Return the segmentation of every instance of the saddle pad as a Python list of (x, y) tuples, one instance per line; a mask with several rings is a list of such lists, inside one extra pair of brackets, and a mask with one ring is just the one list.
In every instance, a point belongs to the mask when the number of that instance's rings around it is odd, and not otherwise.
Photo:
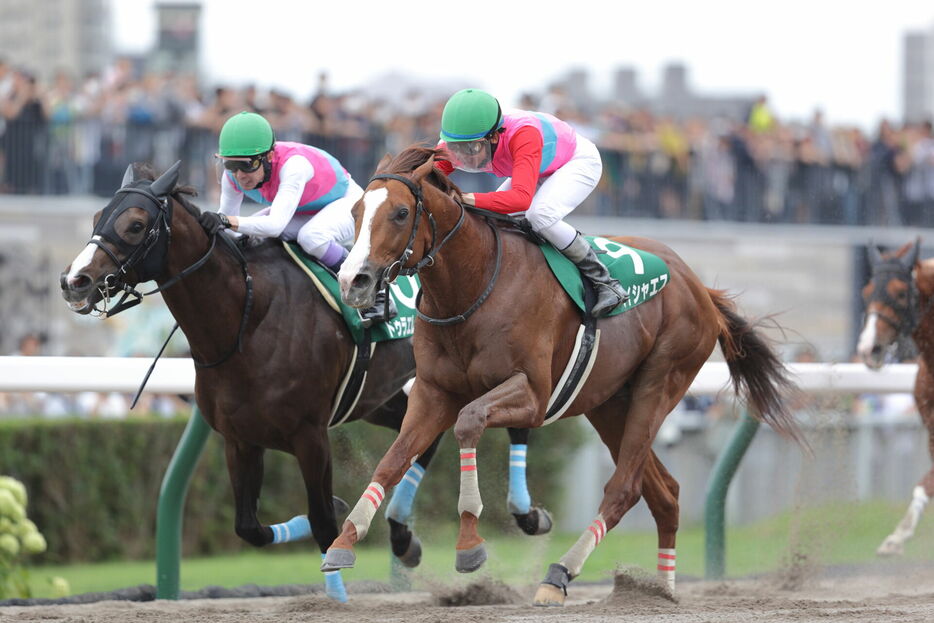
[[(286, 251), (308, 275), (330, 307), (341, 314), (356, 344), (360, 344), (363, 334), (363, 328), (358, 310), (346, 305), (341, 301), (339, 285), (333, 273), (303, 252), (298, 244), (282, 241)], [(417, 277), (399, 276), (394, 283), (390, 285), (390, 292), (396, 304), (398, 316), (388, 322), (375, 324), (370, 328), (371, 341), (378, 342), (393, 340), (411, 337), (414, 330), (414, 321), (416, 316), (415, 301), (420, 285)]]
[[(651, 299), (663, 289), (668, 282), (670, 273), (666, 264), (658, 257), (648, 252), (626, 246), (603, 237), (586, 236), (587, 241), (597, 253), (597, 257), (606, 265), (611, 274), (629, 294), (629, 300), (615, 308), (609, 316), (613, 316), (629, 310)], [(574, 264), (559, 251), (549, 244), (539, 245), (550, 267), (561, 285), (582, 312), (585, 310), (582, 285), (580, 272)]]

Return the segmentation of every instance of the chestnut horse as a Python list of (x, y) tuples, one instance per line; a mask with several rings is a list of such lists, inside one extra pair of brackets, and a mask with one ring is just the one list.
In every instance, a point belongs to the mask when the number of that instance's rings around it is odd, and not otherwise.
[[(477, 527), (482, 504), (476, 476), (478, 440), (487, 427), (537, 427), (543, 424), (549, 398), (570, 357), (582, 316), (552, 274), (540, 249), (522, 236), (503, 234), (492, 221), (460, 204), (460, 191), (433, 166), (441, 150), (411, 147), (390, 162), (385, 159), (355, 208), (356, 242), (339, 275), (344, 301), (356, 307), (369, 306), (382, 279), (391, 280), (402, 269), (420, 269), (422, 295), (413, 341), (418, 374), (399, 435), (377, 467), (371, 483), (343, 525), (341, 534), (326, 554), (323, 571), (354, 566), (353, 546), (365, 535), (385, 490), (394, 485), (440, 432), (452, 427), (461, 450), (460, 534), (457, 543), (456, 570), (472, 572), (487, 558)], [(734, 384), (758, 416), (784, 434), (800, 440), (798, 428), (783, 402), (783, 392), (793, 388), (779, 359), (759, 332), (737, 313), (731, 299), (721, 291), (708, 289), (673, 251), (659, 242), (641, 238), (614, 239), (661, 257), (670, 269), (669, 283), (655, 297), (625, 313), (599, 320), (598, 360), (565, 415), (585, 414), (609, 449), (616, 466), (595, 519), (573, 547), (550, 568), (535, 597), (536, 605), (563, 605), (567, 587), (601, 539), (641, 497), (645, 498), (658, 526), (660, 572), (672, 585), (678, 520), (678, 486), (650, 448), (663, 419), (678, 404), (719, 340)]]
[[(353, 340), (340, 315), (334, 312), (277, 240), (237, 245), (226, 235), (210, 238), (198, 223), (199, 210), (185, 197), (194, 191), (177, 185), (178, 164), (155, 180), (151, 166), (138, 164), (129, 166), (121, 188), (107, 207), (95, 215), (93, 238), (61, 276), (62, 294), (74, 312), (87, 315), (121, 288), (129, 292), (138, 282), (155, 279), (167, 305), (187, 337), (196, 363), (195, 397), (207, 423), (224, 438), (226, 459), (235, 501), (235, 532), (255, 547), (313, 536), (323, 553), (339, 533), (332, 501), (331, 455), (327, 432), (333, 403), (353, 356)], [(408, 400), (402, 388), (414, 375), (414, 360), (410, 338), (379, 343), (370, 362), (363, 393), (345, 421), (362, 420), (399, 430)], [(304, 480), (308, 504), (308, 514), (274, 526), (263, 525), (256, 516), (263, 476), (263, 455), (266, 448), (288, 452), (297, 458)], [(435, 441), (412, 467), (408, 494), (395, 498), (387, 513), (393, 551), (407, 567), (419, 564), (421, 545), (407, 526), (415, 489), (437, 446)], [(544, 510), (526, 506), (522, 513), (513, 510), (518, 524), (531, 535), (547, 532), (552, 522)], [(510, 481), (510, 503), (519, 485), (527, 498), (523, 470), (517, 486), (516, 477)], [(514, 443), (522, 442), (528, 431), (509, 431)]]
[[(858, 340), (857, 351), (863, 362), (871, 369), (879, 369), (885, 362), (886, 354), (898, 346), (900, 341), (913, 338), (919, 351), (918, 368), (914, 390), (914, 399), (924, 425), (927, 430), (929, 451), (934, 459), (934, 346), (934, 260), (919, 260), (920, 240), (904, 245), (895, 252), (882, 253), (872, 244), (868, 249), (872, 277), (862, 292), (865, 304), (865, 321)], [(921, 479), (913, 490), (912, 500), (903, 519), (877, 549), (878, 555), (898, 555), (903, 553), (904, 543), (913, 536), (923, 510), (934, 493), (934, 466)]]

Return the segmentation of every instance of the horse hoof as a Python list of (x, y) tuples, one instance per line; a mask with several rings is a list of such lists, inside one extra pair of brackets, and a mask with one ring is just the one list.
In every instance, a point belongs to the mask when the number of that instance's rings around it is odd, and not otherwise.
[(487, 555), (484, 544), (481, 543), (473, 547), (465, 550), (458, 550), (456, 554), (456, 562), (455, 567), (457, 572), (464, 573), (470, 573), (475, 571), (480, 568), (487, 559)]
[(564, 606), (566, 596), (560, 588), (550, 584), (543, 583), (539, 585), (533, 601), (533, 605), (547, 607)]
[(552, 563), (549, 568), (545, 578), (539, 586), (533, 601), (533, 604), (537, 606), (563, 606), (565, 602), (567, 591), (567, 586), (571, 579), (569, 571), (565, 566), (557, 563)]
[(529, 535), (541, 535), (549, 533), (553, 526), (553, 521), (551, 515), (544, 508), (538, 507), (533, 507), (527, 514), (514, 514), (515, 519), (517, 524), (522, 531)]
[(406, 567), (411, 568), (415, 568), (420, 564), (422, 553), (420, 541), (416, 536), (412, 535), (408, 548), (403, 554), (397, 556), (398, 560)]
[(322, 572), (334, 571), (347, 568), (353, 568), (355, 561), (355, 555), (353, 551), (348, 549), (334, 548), (330, 548), (327, 552), (320, 568)]
[(339, 518), (347, 515), (350, 511), (350, 507), (348, 503), (344, 500), (336, 496), (332, 496), (332, 500), (335, 517)]
[(904, 552), (904, 547), (902, 543), (893, 539), (887, 538), (879, 547), (875, 553), (879, 556), (901, 556)]

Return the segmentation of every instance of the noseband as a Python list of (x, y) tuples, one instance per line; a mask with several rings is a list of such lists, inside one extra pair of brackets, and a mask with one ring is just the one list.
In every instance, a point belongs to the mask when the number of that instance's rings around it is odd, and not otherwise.
[[(407, 177), (391, 174), (377, 174), (369, 180), (368, 185), (376, 180), (389, 179), (401, 182), (406, 186), (415, 198), (415, 214), (412, 229), (406, 247), (399, 258), (388, 266), (381, 275), (377, 288), (381, 288), (384, 283), (393, 283), (398, 275), (410, 276), (419, 272), (423, 267), (433, 265), (435, 256), (440, 250), (456, 233), (464, 223), (466, 212), (465, 206), (458, 202), (461, 211), (457, 223), (436, 246), (436, 223), (432, 214), (425, 208), (421, 186)], [(419, 318), (433, 325), (449, 325), (463, 322), (476, 311), (491, 293), (500, 272), (502, 253), (498, 228), (487, 218), (488, 225), (493, 229), (497, 252), (494, 272), (485, 290), (475, 302), (463, 313), (445, 318), (433, 318), (422, 313), (418, 308), (422, 293), (420, 288), (416, 297), (416, 312)], [(428, 252), (412, 267), (404, 267), (412, 255), (423, 211), (426, 215), (431, 228), (431, 245)]]

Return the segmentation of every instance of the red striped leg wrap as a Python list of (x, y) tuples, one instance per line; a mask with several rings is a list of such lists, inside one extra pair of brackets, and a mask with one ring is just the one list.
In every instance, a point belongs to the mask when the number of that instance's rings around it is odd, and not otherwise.
[(384, 499), (384, 489), (379, 483), (371, 482), (366, 489), (350, 514), (347, 518), (355, 527), (358, 541), (364, 538), (375, 514)]
[(460, 453), (460, 492), (458, 504), (458, 515), (467, 512), (479, 518), (483, 507), (478, 484), (476, 454), (476, 448), (461, 448)]
[(583, 564), (598, 544), (605, 536), (607, 532), (607, 527), (602, 515), (598, 515), (560, 561), (560, 564), (567, 568), (571, 577), (575, 577), (580, 574)]
[(658, 551), (658, 564), (657, 568), (659, 578), (663, 580), (672, 592), (675, 587), (676, 559), (675, 549), (660, 548)]

